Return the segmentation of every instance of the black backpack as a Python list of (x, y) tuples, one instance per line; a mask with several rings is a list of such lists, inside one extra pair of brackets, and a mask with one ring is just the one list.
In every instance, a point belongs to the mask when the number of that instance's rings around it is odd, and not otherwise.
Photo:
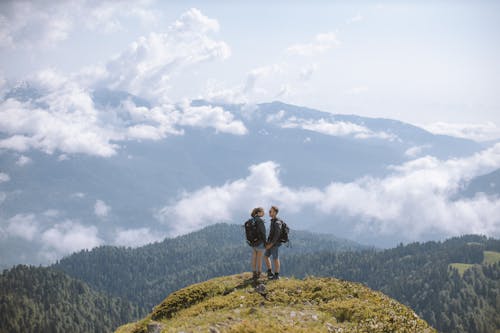
[(247, 220), (244, 224), (245, 231), (246, 237), (247, 244), (253, 247), (257, 245), (260, 241), (259, 236), (257, 224), (254, 218)]
[(288, 243), (289, 241), (289, 232), (290, 230), (286, 223), (284, 221), (280, 220), (281, 224), (280, 232), (280, 236), (278, 241), (281, 243)]

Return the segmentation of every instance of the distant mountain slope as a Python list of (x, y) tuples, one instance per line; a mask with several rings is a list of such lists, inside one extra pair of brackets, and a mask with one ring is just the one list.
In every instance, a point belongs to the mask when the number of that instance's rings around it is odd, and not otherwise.
[[(467, 156), (485, 148), (476, 142), (447, 136), (434, 135), (418, 127), (395, 120), (336, 114), (278, 102), (266, 103), (255, 105), (215, 104), (204, 101), (194, 101), (191, 106), (207, 106), (197, 110), (198, 117), (220, 105), (220, 113), (246, 127), (246, 134), (236, 135), (221, 131), (209, 126), (176, 125), (179, 132), (156, 140), (148, 139), (150, 132), (159, 125), (151, 119), (129, 113), (124, 105), (132, 103), (141, 107), (145, 115), (155, 114), (149, 101), (123, 91), (102, 90), (89, 92), (89, 102), (100, 120), (94, 125), (106, 133), (118, 131), (109, 143), (116, 146), (116, 155), (103, 157), (85, 153), (71, 153), (60, 150), (73, 144), (66, 136), (60, 137), (52, 132), (37, 136), (35, 141), (49, 134), (56, 137), (46, 139), (54, 145), (52, 154), (34, 148), (23, 151), (22, 143), (38, 129), (26, 129), (27, 133), (10, 133), (8, 125), (1, 128), (0, 139), (15, 138), (7, 145), (20, 146), (21, 151), (0, 149), (0, 172), (8, 175), (8, 181), (0, 182), (1, 230), (5, 240), (0, 244), (0, 267), (6, 268), (19, 263), (46, 264), (75, 250), (46, 243), (37, 236), (52, 228), (61, 233), (66, 231), (63, 220), (86, 227), (93, 236), (91, 244), (124, 245), (119, 233), (140, 229), (148, 233), (149, 239), (134, 238), (136, 246), (145, 244), (157, 235), (177, 235), (171, 226), (160, 222), (159, 213), (165, 206), (176, 203), (184, 193), (191, 193), (207, 186), (218, 186), (249, 177), (249, 166), (271, 161), (279, 165), (279, 180), (285, 186), (294, 189), (314, 187), (321, 190), (333, 182), (353, 182), (365, 176), (384, 177), (394, 171), (389, 166), (399, 165), (420, 156), (431, 155), (441, 159)], [(347, 238), (362, 237), (353, 225), (357, 218), (341, 213), (333, 217), (323, 213), (313, 216), (315, 223), (309, 223), (314, 212), (305, 209), (287, 214), (291, 221), (297, 221), (297, 228), (316, 228), (315, 231), (335, 233)], [(33, 85), (24, 83), (4, 96), (38, 107), (48, 113), (44, 92)], [(33, 234), (20, 232), (18, 227), (10, 227), (11, 219), (27, 218), (23, 226), (29, 230), (38, 226), (41, 230)], [(137, 130), (138, 126), (148, 132), (144, 139), (125, 138), (129, 130)], [(388, 237), (372, 237), (378, 246), (392, 246), (395, 242)], [(237, 220), (242, 219), (251, 207), (238, 207), (239, 215), (231, 217)], [(97, 203), (105, 204), (105, 214), (96, 213)], [(29, 118), (32, 113), (24, 112), (25, 116)]]
[(214, 279), (179, 290), (169, 295), (163, 302), (153, 309), (152, 313), (142, 321), (120, 327), (116, 333), (147, 333), (156, 328), (158, 332), (163, 329), (174, 332), (182, 331), (231, 332), (371, 332), (414, 332), (425, 333), (436, 332), (429, 325), (415, 315), (411, 310), (382, 294), (371, 290), (359, 284), (333, 279), (308, 278), (304, 280), (291, 279), (268, 282), (264, 281), (255, 287), (250, 282), (251, 274), (247, 273)]
[(461, 193), (464, 197), (472, 197), (479, 193), (496, 196), (500, 196), (500, 169), (489, 173), (475, 178), (470, 181), (465, 187)]
[[(250, 249), (244, 240), (244, 230), (240, 225), (217, 224), (189, 234), (135, 249), (111, 247), (100, 247), (93, 250), (76, 253), (59, 261), (54, 267), (86, 282), (98, 290), (104, 291), (139, 304), (148, 310), (160, 301), (162, 296), (185, 286), (213, 277), (245, 271), (249, 265)], [(288, 254), (295, 253), (303, 255), (320, 251), (331, 252), (362, 249), (364, 247), (356, 243), (329, 235), (321, 235), (291, 230), (292, 247), (282, 250)]]
[(49, 333), (78, 332), (86, 333), (91, 332), (110, 332), (122, 323), (138, 317), (140, 313), (137, 307), (128, 302), (101, 294), (89, 288), (87, 284), (69, 277), (65, 274), (51, 269), (38, 267), (17, 266), (0, 274), (0, 332), (18, 333), (38, 333), (45, 332)]

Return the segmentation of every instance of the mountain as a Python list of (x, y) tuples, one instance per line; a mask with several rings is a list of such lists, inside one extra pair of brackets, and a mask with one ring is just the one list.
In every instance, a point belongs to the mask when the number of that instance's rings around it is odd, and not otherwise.
[[(18, 131), (6, 115), (0, 130), (0, 139), (13, 139), (0, 148), (0, 223), (0, 267), (6, 268), (16, 264), (47, 264), (77, 250), (102, 245), (126, 245), (137, 246), (196, 230), (219, 221), (238, 223), (246, 218), (253, 205), (263, 205), (261, 194), (235, 203), (232, 212), (220, 212), (221, 216), (179, 213), (172, 217), (169, 209), (190, 193), (238, 184), (244, 181), (266, 181), (266, 175), (253, 175), (251, 167), (272, 161), (279, 169), (276, 174), (281, 185), (294, 190), (315, 188), (321, 190), (333, 182), (354, 182), (367, 176), (383, 177), (393, 172), (392, 168), (420, 156), (430, 155), (442, 159), (468, 156), (485, 148), (474, 141), (432, 134), (420, 128), (395, 120), (336, 114), (278, 102), (254, 105), (220, 104), (196, 100), (187, 106), (178, 106), (177, 110), (193, 108), (183, 123), (175, 125), (176, 133), (157, 140), (134, 137), (127, 138), (126, 133), (139, 128), (156, 128), (154, 107), (151, 102), (123, 91), (100, 89), (90, 92), (88, 102), (96, 111), (96, 123), (75, 124), (75, 128), (45, 131), (54, 122), (79, 110), (61, 111), (54, 116), (47, 103), (60, 97), (58, 91), (47, 97), (46, 91), (26, 82), (4, 95), (4, 101), (18, 101), (36, 109), (15, 113), (34, 121), (39, 127), (31, 128), (27, 119)], [(341, 211), (328, 215), (311, 208), (296, 209), (291, 206), (282, 212), (294, 228), (333, 233), (342, 237), (386, 247), (405, 240), (401, 234), (361, 232), (359, 222), (364, 218)], [(92, 149), (100, 146), (99, 135), (110, 137), (108, 145), (114, 145), (115, 154), (107, 156), (92, 154)], [(216, 124), (228, 119), (247, 130), (246, 134), (237, 135)], [(126, 104), (131, 103), (140, 110), (128, 111)], [(178, 224), (175, 220), (189, 217), (190, 221)], [(47, 146), (29, 142), (47, 142)], [(82, 128), (87, 129), (81, 133), (72, 133)], [(72, 230), (82, 230), (77, 236)], [(444, 236), (432, 233), (438, 239)], [(17, 150), (5, 148), (15, 146)]]
[(470, 198), (480, 193), (491, 196), (500, 196), (500, 169), (499, 169), (492, 172), (482, 176), (476, 177), (466, 184), (460, 195), (466, 197)]
[(257, 285), (252, 285), (250, 273), (246, 273), (214, 279), (179, 290), (171, 294), (160, 304), (154, 308), (152, 313), (139, 322), (120, 327), (116, 333), (144, 333), (166, 329), (170, 331), (249, 332), (358, 332), (437, 332), (409, 309), (384, 295), (359, 284), (328, 278), (308, 278), (304, 280), (290, 279), (274, 281), (262, 281)]
[[(186, 235), (137, 248), (112, 247), (108, 246), (95, 248), (91, 251), (82, 251), (62, 259), (52, 267), (84, 281), (96, 289), (133, 302), (140, 305), (144, 309), (149, 309), (159, 302), (164, 295), (193, 283), (222, 275), (245, 271), (249, 264), (250, 249), (244, 240), (244, 231), (242, 226), (222, 224), (217, 224)], [(364, 249), (361, 245), (329, 235), (323, 235), (291, 230), (291, 237), (293, 238), (291, 247), (283, 247), (284, 252), (305, 255), (322, 251), (332, 252)]]
[[(280, 251), (282, 266), (281, 272), (283, 276), (302, 278), (309, 276), (333, 277), (362, 283), (391, 297), (411, 308), (432, 326), (442, 332), (471, 333), (488, 333), (500, 328), (500, 322), (497, 315), (500, 309), (497, 300), (500, 294), (500, 240), (472, 235), (453, 238), (440, 242), (413, 243), (384, 250), (356, 247), (352, 244), (339, 244), (334, 240), (312, 234), (294, 232), (291, 236), (292, 248), (282, 247)], [(75, 254), (60, 261), (54, 268), (65, 272), (72, 277), (83, 280), (95, 289), (140, 305), (143, 311), (148, 311), (170, 293), (186, 286), (219, 276), (235, 274), (249, 270), (250, 250), (242, 241), (242, 228), (237, 226), (220, 224), (197, 232), (137, 249), (103, 247)]]
[[(6, 308), (0, 314), (7, 317), (2, 321), (16, 326), (19, 330), (9, 328), (9, 332), (30, 332), (42, 318), (56, 318), (60, 322), (62, 314), (42, 304), (54, 304), (69, 307), (73, 312), (85, 314), (92, 310), (94, 300), (102, 313), (110, 313), (110, 319), (101, 319), (98, 315), (89, 314), (84, 318), (74, 315), (81, 327), (111, 327), (112, 323), (121, 325), (136, 320), (150, 312), (152, 307), (162, 302), (163, 298), (179, 289), (217, 277), (238, 274), (248, 270), (250, 263), (250, 249), (242, 240), (243, 229), (239, 226), (218, 224), (196, 232), (139, 248), (100, 247), (90, 251), (85, 250), (65, 258), (51, 268), (18, 266), (1, 274), (2, 303)], [(390, 297), (407, 306), (439, 331), (454, 333), (488, 333), (500, 329), (498, 298), (500, 294), (500, 240), (472, 235), (452, 238), (442, 242), (413, 243), (384, 250), (363, 247), (334, 237), (291, 230), (292, 246), (280, 248), (281, 275), (286, 278), (302, 278), (310, 276), (341, 279), (361, 283)], [(27, 317), (24, 311), (35, 308), (37, 316)], [(76, 324), (72, 318), (63, 322), (70, 326)], [(75, 290), (83, 290), (82, 299), (75, 295)], [(30, 305), (19, 306), (19, 300), (26, 300)], [(70, 312), (60, 312), (71, 317)]]
[(30, 267), (20, 265), (2, 273), (0, 277), (0, 332), (45, 332), (49, 333), (66, 332), (107, 332), (111, 331), (124, 322), (136, 319), (139, 313), (137, 307), (128, 302), (96, 292), (83, 282), (72, 278), (63, 273), (42, 267)]

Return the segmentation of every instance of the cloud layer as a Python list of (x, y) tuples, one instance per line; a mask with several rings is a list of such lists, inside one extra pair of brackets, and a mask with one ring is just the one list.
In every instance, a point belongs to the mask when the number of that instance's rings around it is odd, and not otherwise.
[[(10, 98), (0, 101), (0, 132), (10, 135), (0, 141), (0, 149), (9, 149), (24, 152), (30, 149), (38, 149), (50, 154), (57, 152), (70, 154), (79, 153), (107, 157), (116, 154), (120, 141), (145, 139), (158, 140), (171, 135), (182, 135), (184, 127), (214, 128), (216, 132), (242, 135), (248, 133), (245, 125), (220, 107), (191, 107), (188, 101), (175, 105), (169, 102), (168, 90), (172, 78), (189, 67), (207, 61), (224, 59), (230, 55), (230, 49), (226, 43), (212, 39), (209, 34), (219, 30), (218, 21), (207, 17), (196, 9), (190, 9), (183, 14), (163, 33), (154, 33), (140, 38), (120, 54), (102, 66), (89, 67), (71, 75), (64, 75), (52, 69), (42, 70), (32, 77), (26, 87), (37, 92), (20, 98)], [(109, 89), (125, 90), (151, 99), (154, 103), (152, 107), (139, 107), (129, 100), (116, 107), (96, 105), (93, 100), (93, 91), (103, 86)], [(36, 4), (26, 3), (30, 8)], [(18, 6), (11, 2), (9, 6)]]
[(0, 3), (0, 47), (12, 47), (10, 48), (41, 46), (53, 46), (67, 39), (76, 28), (82, 27), (88, 30), (106, 33), (123, 29), (122, 21), (133, 17), (144, 23), (151, 23), (157, 20), (157, 14), (147, 6), (147, 1), (136, 1), (132, 2), (119, 0), (113, 0), (95, 1), (91, 0), (53, 1), (27, 1), (5, 0)]
[(490, 122), (485, 123), (481, 124), (436, 122), (431, 124), (423, 125), (422, 127), (430, 132), (435, 134), (448, 135), (477, 141), (481, 141), (496, 140), (500, 139), (500, 129), (494, 123)]
[[(334, 182), (323, 188), (291, 188), (282, 184), (279, 178), (279, 165), (273, 162), (267, 162), (251, 166), (249, 177), (230, 182), (218, 187), (205, 187), (190, 193), (184, 193), (178, 201), (165, 207), (158, 212), (158, 218), (172, 229), (172, 235), (182, 234), (219, 221), (233, 221), (235, 217), (245, 216), (252, 207), (276, 204), (282, 207), (282, 211), (291, 218), (299, 216), (306, 209), (311, 209), (326, 219), (335, 217), (348, 216), (352, 218), (353, 224), (350, 228), (363, 232), (370, 232), (381, 235), (403, 236), (410, 240), (418, 240), (425, 235), (435, 233), (448, 236), (469, 233), (477, 233), (495, 236), (500, 236), (500, 199), (478, 195), (471, 199), (452, 199), (465, 181), (500, 167), (500, 144), (492, 148), (467, 158), (442, 161), (430, 156), (423, 157), (392, 168), (393, 173), (385, 178), (366, 177), (350, 183), (340, 183)], [(295, 228), (315, 227), (303, 222), (296, 222)]]
[(122, 90), (151, 99), (169, 102), (168, 93), (173, 78), (188, 67), (207, 61), (226, 59), (230, 54), (230, 48), (225, 42), (216, 40), (210, 37), (210, 33), (218, 31), (219, 27), (218, 22), (205, 16), (197, 9), (192, 8), (183, 14), (163, 33), (152, 33), (139, 39), (131, 44), (124, 52), (108, 62), (100, 76), (102, 81), (98, 84), (103, 84), (112, 89)]
[(290, 117), (280, 125), (284, 128), (299, 128), (333, 136), (352, 136), (358, 139), (364, 139), (375, 138), (392, 140), (398, 139), (396, 135), (384, 132), (374, 132), (366, 127), (349, 122), (341, 121), (330, 121), (323, 119), (312, 120), (293, 117)]

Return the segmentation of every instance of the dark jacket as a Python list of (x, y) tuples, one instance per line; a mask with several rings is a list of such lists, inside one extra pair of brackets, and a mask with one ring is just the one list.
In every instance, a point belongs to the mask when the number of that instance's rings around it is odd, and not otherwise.
[(282, 222), (281, 220), (277, 218), (273, 218), (272, 220), (271, 218), (270, 232), (267, 241), (268, 244), (273, 244), (273, 246), (280, 246), (281, 244), (279, 241), (281, 233), (281, 228)]
[(255, 245), (257, 246), (261, 244), (266, 242), (266, 229), (264, 223), (264, 222), (259, 216), (255, 216), (254, 219), (256, 223), (258, 229), (259, 239), (259, 243)]

